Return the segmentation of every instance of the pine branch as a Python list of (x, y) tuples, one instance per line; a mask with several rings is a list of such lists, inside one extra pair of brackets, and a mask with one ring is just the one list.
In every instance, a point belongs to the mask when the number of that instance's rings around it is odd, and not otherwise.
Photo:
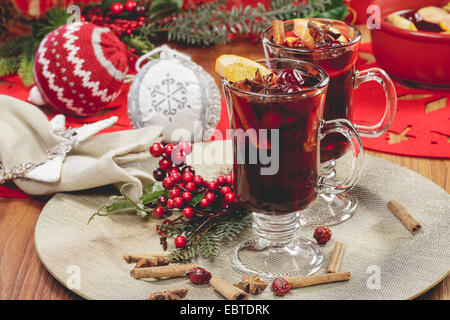
[(0, 77), (9, 75), (14, 74), (16, 73), (20, 65), (20, 57), (4, 57), (0, 58)]
[(25, 55), (22, 55), (19, 63), (19, 67), (17, 71), (17, 72), (25, 86), (30, 86), (34, 84), (33, 74), (34, 58), (24, 54)]
[(24, 38), (16, 37), (7, 40), (4, 42), (0, 44), (0, 58), (3, 57), (11, 57), (16, 56), (22, 52), (24, 44), (23, 39)]

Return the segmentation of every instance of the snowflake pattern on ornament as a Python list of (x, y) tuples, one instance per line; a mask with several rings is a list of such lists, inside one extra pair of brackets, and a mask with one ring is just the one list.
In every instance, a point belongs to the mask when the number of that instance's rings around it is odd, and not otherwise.
[(187, 90), (182, 82), (178, 82), (172, 77), (167, 72), (166, 78), (161, 81), (160, 84), (156, 85), (152, 88), (150, 88), (150, 96), (153, 98), (151, 104), (155, 111), (161, 113), (161, 111), (164, 115), (169, 117), (169, 121), (172, 122), (172, 116), (176, 115), (177, 110), (183, 110), (185, 107), (190, 108), (192, 107), (187, 103)]

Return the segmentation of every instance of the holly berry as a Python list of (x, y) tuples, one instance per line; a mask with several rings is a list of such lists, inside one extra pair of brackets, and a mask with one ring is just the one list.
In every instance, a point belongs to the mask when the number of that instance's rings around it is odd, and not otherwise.
[(116, 2), (112, 4), (110, 8), (111, 13), (117, 15), (121, 14), (123, 12), (124, 8), (123, 4), (119, 2)]
[(155, 216), (155, 217), (159, 218), (163, 218), (164, 216), (165, 209), (162, 207), (155, 207), (153, 211), (153, 212)]
[(166, 157), (171, 157), (172, 155), (173, 150), (174, 148), (173, 144), (168, 144), (165, 146), (165, 150), (164, 153)]
[(316, 240), (318, 244), (325, 244), (331, 239), (332, 233), (330, 229), (328, 227), (324, 226), (320, 226), (316, 228), (313, 235)]
[(187, 191), (182, 193), (182, 198), (188, 202), (192, 200), (192, 194), (189, 192)]
[(233, 185), (233, 178), (232, 174), (227, 174), (225, 178), (226, 179), (226, 183), (230, 185), (230, 186)]
[(159, 167), (164, 170), (166, 171), (171, 169), (173, 164), (172, 163), (171, 161), (165, 158), (162, 158), (159, 162)]
[(170, 190), (169, 194), (172, 199), (173, 199), (179, 196), (180, 194), (180, 189), (178, 187), (174, 187), (174, 188)]
[(202, 185), (203, 181), (203, 179), (200, 175), (196, 175), (195, 177), (194, 175), (193, 182), (197, 185)]
[(288, 281), (285, 279), (280, 277), (274, 279), (273, 282), (271, 286), (271, 290), (278, 296), (283, 296), (289, 292), (290, 290), (290, 285)]
[(209, 206), (210, 202), (209, 203), (208, 199), (204, 198), (202, 198), (199, 203), (202, 208), (207, 208)]
[(226, 194), (224, 198), (224, 201), (227, 203), (233, 203), (235, 200), (235, 194), (233, 192), (229, 192), (231, 193)]
[(199, 267), (194, 267), (194, 268), (188, 271), (187, 271), (186, 275), (189, 280), (194, 284), (199, 285), (208, 284), (212, 276), (210, 272), (209, 272), (203, 268)]
[(195, 183), (193, 182), (187, 182), (185, 185), (185, 189), (188, 191), (193, 192), (195, 191), (197, 187)]
[(183, 165), (185, 163), (186, 159), (186, 154), (183, 152), (177, 151), (179, 152), (174, 152), (172, 155), (172, 159), (175, 164), (178, 165)]
[(194, 213), (194, 210), (190, 207), (185, 207), (182, 212), (183, 216), (188, 219), (192, 217)]
[(130, 12), (134, 11), (137, 5), (137, 3), (135, 1), (129, 0), (125, 2), (124, 7), (126, 11)]
[(181, 152), (187, 155), (191, 153), (192, 149), (192, 144), (187, 141), (181, 141), (177, 146), (177, 151)]
[(188, 172), (184, 172), (182, 177), (184, 182), (189, 182), (193, 180), (194, 176), (189, 170)]
[(213, 190), (217, 190), (219, 187), (218, 183), (215, 181), (212, 181), (208, 182), (208, 189)]
[(175, 172), (173, 172), (170, 176), (171, 179), (175, 182), (181, 182), (182, 178), (183, 177), (179, 174), (181, 173)]
[(168, 198), (166, 196), (162, 195), (157, 198), (157, 203), (161, 206), (167, 205), (166, 204), (168, 200)]
[(175, 183), (174, 182), (170, 177), (167, 177), (163, 179), (162, 183), (163, 187), (167, 190), (172, 189)]
[(169, 174), (175, 173), (179, 173), (179, 172), (178, 168), (174, 167), (173, 168), (169, 170)]
[(214, 201), (215, 200), (215, 196), (214, 193), (210, 192), (209, 192), (205, 195), (205, 197), (208, 201), (210, 203)]
[(225, 184), (226, 182), (226, 180), (224, 176), (218, 176), (216, 180), (219, 185), (221, 186)]
[(182, 207), (184, 203), (184, 199), (180, 196), (176, 196), (178, 197), (173, 198), (174, 203), (174, 207), (176, 208), (180, 208)]
[(194, 175), (195, 175), (195, 171), (193, 167), (189, 165), (187, 165), (182, 169), (182, 173), (189, 172), (190, 172)]
[(231, 187), (229, 186), (225, 186), (221, 188), (220, 191), (224, 196), (232, 192)]
[(187, 239), (183, 236), (177, 236), (174, 241), (176, 248), (181, 248), (185, 247), (186, 243), (187, 243)]
[(175, 207), (174, 204), (174, 199), (171, 198), (167, 200), (167, 208), (172, 209)]
[(153, 171), (153, 177), (154, 177), (156, 181), (162, 181), (166, 176), (166, 172), (160, 168), (158, 168)]
[[(136, 12), (140, 14), (143, 14), (145, 11), (145, 6), (141, 5), (138, 5), (136, 8)], [(145, 18), (143, 17), (139, 17), (139, 19), (142, 18), (145, 20)], [(143, 21), (142, 19), (141, 21)]]
[[(156, 232), (157, 231), (159, 235), (161, 235), (165, 233), (165, 231), (160, 230), (160, 228), (157, 224), (156, 228)], [(163, 224), (166, 225), (170, 225), (171, 223), (171, 221), (167, 219), (163, 221)]]

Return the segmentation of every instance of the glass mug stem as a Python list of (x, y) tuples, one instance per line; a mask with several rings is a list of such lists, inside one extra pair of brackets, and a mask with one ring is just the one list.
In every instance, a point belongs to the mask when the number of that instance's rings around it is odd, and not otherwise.
[(320, 193), (331, 194), (338, 194), (346, 192), (353, 188), (360, 176), (363, 165), (364, 157), (363, 147), (357, 131), (350, 121), (343, 119), (335, 119), (337, 120), (323, 121), (319, 137), (321, 141), (326, 135), (333, 133), (338, 133), (343, 135), (349, 142), (352, 155), (352, 164), (350, 173), (344, 180), (336, 180), (331, 176), (322, 171), (321, 176), (318, 181), (318, 188)]
[(394, 119), (397, 106), (397, 96), (393, 82), (383, 69), (375, 68), (371, 68), (361, 71), (356, 71), (356, 76), (354, 86), (355, 90), (363, 83), (371, 81), (374, 81), (380, 84), (384, 90), (386, 98), (386, 105), (384, 114), (381, 120), (376, 125), (370, 126), (355, 124), (359, 134), (364, 137), (377, 137), (387, 131)]

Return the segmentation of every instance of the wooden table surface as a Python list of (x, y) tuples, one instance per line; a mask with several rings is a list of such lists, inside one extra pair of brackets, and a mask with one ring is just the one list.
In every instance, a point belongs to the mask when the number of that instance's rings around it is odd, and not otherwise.
[[(41, 210), (48, 198), (27, 200), (19, 199), (8, 199), (0, 198), (0, 299), (78, 299), (78, 297), (56, 281), (46, 270), (39, 260), (34, 247), (34, 228)], [(171, 44), (172, 47), (179, 49), (190, 55), (195, 62), (203, 66), (219, 82), (218, 78), (214, 71), (215, 58), (222, 54), (235, 54), (245, 56), (254, 59), (263, 58), (263, 52), (260, 43), (253, 43), (243, 40), (237, 40), (230, 44), (204, 48), (192, 48)], [(441, 160), (399, 156), (367, 151), (368, 154), (377, 156), (413, 170), (431, 180), (450, 193), (450, 160)], [(450, 300), (449, 288), (450, 284), (450, 275), (445, 280), (419, 297), (419, 299)], [(363, 34), (363, 41), (368, 41), (370, 35), (365, 28), (361, 27)]]

